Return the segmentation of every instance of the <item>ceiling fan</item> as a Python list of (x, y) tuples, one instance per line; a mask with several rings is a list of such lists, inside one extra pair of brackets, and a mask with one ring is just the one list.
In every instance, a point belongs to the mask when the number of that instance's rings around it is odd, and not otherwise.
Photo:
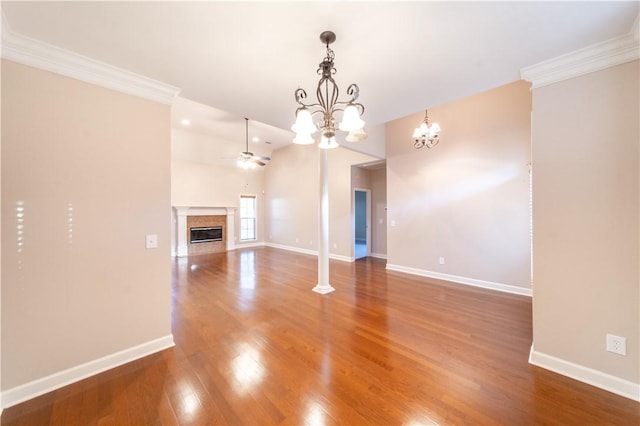
[(249, 152), (248, 147), (248, 118), (245, 117), (246, 136), (246, 140), (245, 151), (240, 153), (237, 163), (238, 166), (246, 169), (253, 168), (257, 166), (265, 166), (267, 161), (271, 159), (270, 157), (259, 156), (255, 156), (252, 152)]

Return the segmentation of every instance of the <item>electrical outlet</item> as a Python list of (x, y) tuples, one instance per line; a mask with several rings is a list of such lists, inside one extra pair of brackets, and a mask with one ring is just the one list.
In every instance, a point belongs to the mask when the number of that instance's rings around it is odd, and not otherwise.
[(439, 257), (439, 263), (440, 265), (444, 265), (445, 263), (445, 258), (443, 257)]
[(626, 356), (626, 338), (609, 334), (606, 334), (606, 347), (607, 351), (621, 355)]

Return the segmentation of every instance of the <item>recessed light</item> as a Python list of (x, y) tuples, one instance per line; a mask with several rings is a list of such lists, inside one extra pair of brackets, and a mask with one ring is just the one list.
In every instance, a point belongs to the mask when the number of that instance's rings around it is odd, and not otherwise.
[(253, 142), (255, 143), (259, 142), (260, 139), (256, 136), (255, 135), (252, 139)]
[(190, 126), (191, 123), (189, 119), (185, 118), (181, 120), (181, 124), (185, 126)]

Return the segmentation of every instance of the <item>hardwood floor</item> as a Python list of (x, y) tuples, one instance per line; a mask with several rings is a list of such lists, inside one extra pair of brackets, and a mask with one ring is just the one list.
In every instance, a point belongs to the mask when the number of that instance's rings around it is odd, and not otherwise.
[(269, 248), (255, 248), (175, 260), (173, 271), (173, 333), (177, 346), (4, 410), (2, 425), (32, 425), (45, 424), (78, 425), (225, 424), (236, 425), (300, 424), (398, 425), (439, 424), (499, 424), (512, 425), (553, 424), (598, 425), (602, 424), (639, 425), (640, 404), (528, 364), (531, 341), (531, 299), (386, 271), (383, 261), (369, 258), (350, 263), (331, 261), (331, 284), (338, 290), (325, 296), (310, 292), (316, 281), (316, 257)]

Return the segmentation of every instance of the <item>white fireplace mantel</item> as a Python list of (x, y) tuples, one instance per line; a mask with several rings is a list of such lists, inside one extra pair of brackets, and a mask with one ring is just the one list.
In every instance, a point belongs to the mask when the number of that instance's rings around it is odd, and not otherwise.
[(177, 256), (188, 256), (187, 226), (187, 216), (226, 216), (226, 250), (234, 250), (235, 232), (235, 207), (214, 207), (178, 206), (174, 206), (177, 222), (177, 233), (176, 238)]

